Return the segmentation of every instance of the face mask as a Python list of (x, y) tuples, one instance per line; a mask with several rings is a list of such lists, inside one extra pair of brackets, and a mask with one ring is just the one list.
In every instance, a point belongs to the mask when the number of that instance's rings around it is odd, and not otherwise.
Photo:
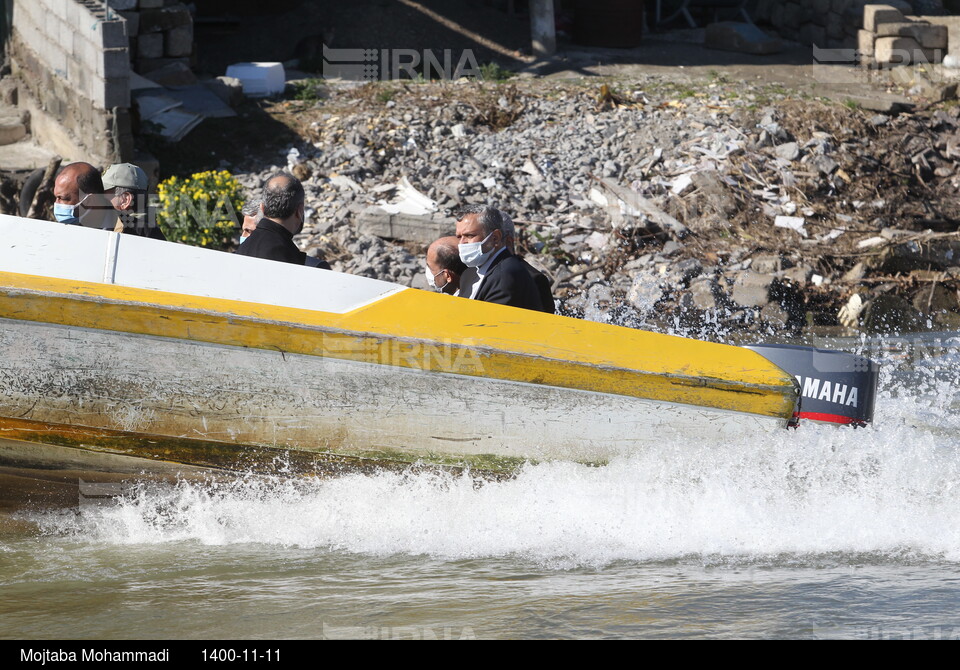
[(482, 248), (487, 242), (493, 234), (492, 232), (480, 242), (472, 243), (462, 243), (458, 245), (459, 256), (465, 265), (476, 268), (482, 265), (492, 253), (493, 249), (483, 253)]
[(77, 205), (69, 205), (61, 203), (55, 203), (53, 209), (56, 220), (61, 223), (68, 224), (79, 225), (80, 221), (76, 214)]
[(444, 272), (444, 269), (434, 275), (428, 266), (425, 266), (425, 273), (427, 278), (427, 282), (429, 286), (433, 289), (441, 292), (448, 282), (441, 286), (436, 285), (436, 277)]
[(250, 236), (243, 237), (242, 235), (239, 240), (239, 244), (243, 244), (248, 238)]

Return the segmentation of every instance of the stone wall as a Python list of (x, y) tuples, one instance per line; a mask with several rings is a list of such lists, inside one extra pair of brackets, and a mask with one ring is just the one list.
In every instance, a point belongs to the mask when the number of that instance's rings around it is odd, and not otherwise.
[(751, 13), (757, 23), (771, 25), (781, 37), (805, 44), (814, 44), (822, 48), (856, 48), (858, 44), (858, 32), (863, 26), (863, 7), (868, 4), (890, 4), (905, 5), (905, 14), (942, 14), (943, 6), (940, 0), (900, 0), (892, 4), (886, 0), (760, 0)]
[(134, 152), (129, 117), (130, 95), (130, 58), (124, 19), (110, 14), (102, 3), (91, 0), (13, 0), (12, 13), (13, 19), (9, 47), (11, 67), (18, 80), (18, 103), (30, 113), (31, 132), (38, 141), (57, 152), (67, 161), (83, 160), (96, 164), (130, 160)]

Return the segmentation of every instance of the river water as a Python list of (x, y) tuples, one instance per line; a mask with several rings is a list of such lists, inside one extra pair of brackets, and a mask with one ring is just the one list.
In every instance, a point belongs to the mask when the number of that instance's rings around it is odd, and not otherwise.
[(857, 430), (810, 424), (743, 443), (720, 442), (706, 433), (699, 440), (656, 444), (601, 468), (559, 462), (526, 467), (515, 479), (493, 483), (433, 473), (350, 476), (328, 481), (272, 481), (252, 478), (217, 486), (129, 487), (118, 503), (42, 511), (21, 510), (0, 519), (0, 637), (7, 639), (225, 639), (276, 640), (298, 638), (460, 639), (509, 638), (960, 638), (960, 358), (954, 348), (924, 343), (910, 356), (886, 344), (866, 353), (885, 359), (874, 425)]

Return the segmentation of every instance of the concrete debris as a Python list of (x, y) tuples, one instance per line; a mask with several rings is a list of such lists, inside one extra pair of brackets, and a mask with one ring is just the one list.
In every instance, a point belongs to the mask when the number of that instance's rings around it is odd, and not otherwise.
[[(886, 106), (881, 114), (851, 105), (795, 100), (785, 93), (763, 94), (743, 83), (704, 88), (697, 95), (678, 98), (676, 88), (652, 78), (617, 90), (618, 104), (599, 106), (594, 88), (561, 83), (514, 89), (512, 84), (464, 95), (466, 85), (422, 84), (392, 93), (386, 102), (360, 88), (332, 87), (311, 118), (309, 140), (295, 147), (310, 175), (303, 184), (314, 215), (297, 242), (341, 270), (424, 288), (423, 245), (454, 232), (457, 212), (466, 205), (491, 204), (512, 214), (517, 230), (519, 250), (551, 277), (561, 313), (612, 323), (718, 338), (731, 331), (799, 332), (813, 325), (875, 330), (900, 316), (910, 328), (953, 323), (960, 314), (955, 295), (960, 281), (960, 179), (953, 167), (960, 158), (960, 108), (951, 105), (900, 115), (901, 107)], [(255, 193), (278, 166), (239, 175), (244, 186)], [(892, 307), (876, 299), (883, 294), (903, 298)], [(914, 273), (937, 272), (936, 280)]]

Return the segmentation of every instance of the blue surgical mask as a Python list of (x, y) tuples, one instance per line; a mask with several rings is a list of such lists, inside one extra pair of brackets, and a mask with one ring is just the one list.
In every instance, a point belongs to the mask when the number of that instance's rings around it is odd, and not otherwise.
[(482, 252), (482, 246), (486, 244), (493, 234), (492, 232), (480, 242), (470, 243), (462, 243), (458, 245), (458, 249), (460, 257), (464, 264), (470, 267), (480, 267), (489, 257), (493, 250), (492, 248), (486, 252)]
[(80, 221), (76, 214), (76, 212), (78, 205), (69, 205), (61, 203), (55, 203), (53, 209), (55, 218), (58, 222), (66, 224), (79, 225)]
[(241, 236), (238, 244), (243, 244), (249, 237), (250, 236)]

